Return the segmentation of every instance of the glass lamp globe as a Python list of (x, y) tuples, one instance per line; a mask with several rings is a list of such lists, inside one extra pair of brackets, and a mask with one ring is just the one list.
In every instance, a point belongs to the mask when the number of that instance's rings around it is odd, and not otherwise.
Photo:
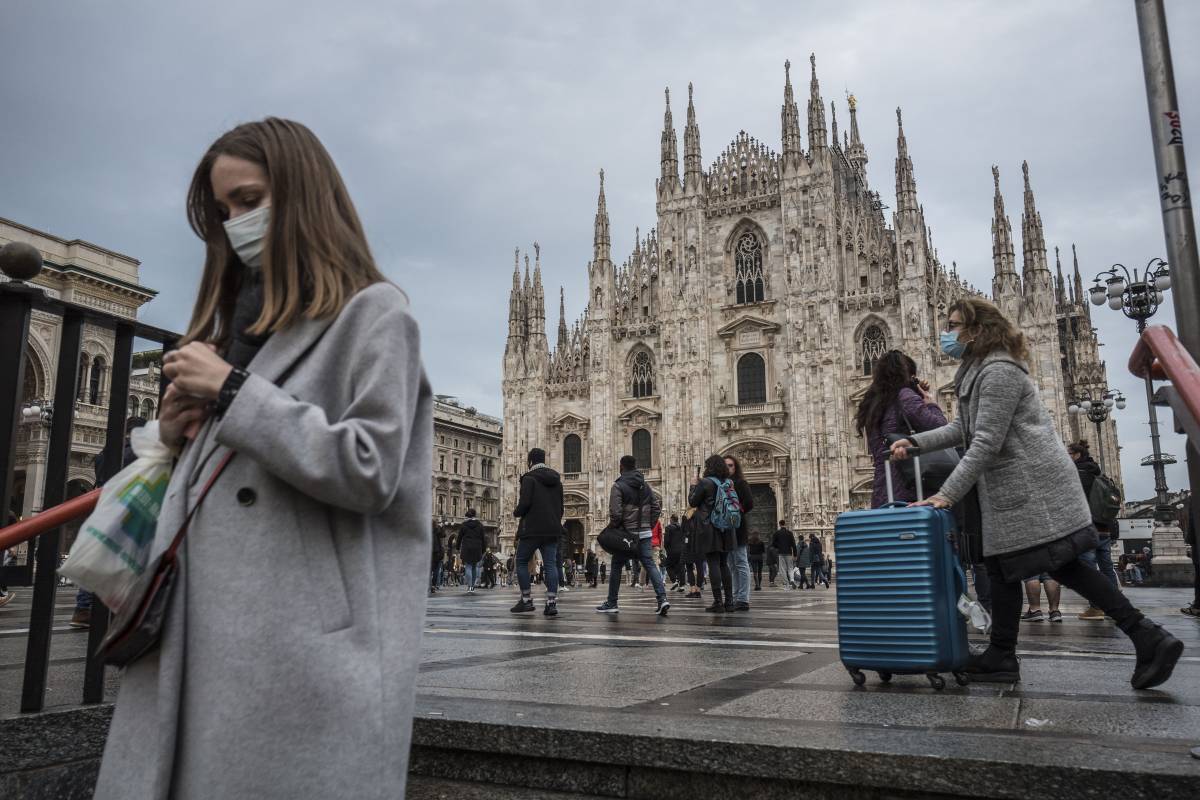
[(1092, 406), (1092, 401), (1085, 399), (1080, 402), (1080, 407), (1085, 411), (1090, 410)]
[(1116, 399), (1116, 407), (1119, 411), (1126, 407), (1126, 400), (1122, 395)]
[(1104, 304), (1106, 296), (1106, 288), (1096, 283), (1090, 290), (1090, 298), (1092, 303), (1098, 306)]
[(1171, 280), (1169, 272), (1166, 268), (1164, 268), (1156, 274), (1153, 280), (1155, 288), (1161, 291), (1165, 291), (1171, 287)]
[(1073, 403), (1068, 406), (1068, 412), (1074, 415), (1079, 413), (1080, 409), (1079, 405)]
[(1118, 295), (1118, 296), (1108, 298), (1108, 305), (1110, 309), (1116, 310), (1120, 310), (1122, 306), (1122, 297)]
[(1112, 396), (1108, 396), (1104, 398), (1104, 406), (1107, 408), (1113, 408), (1115, 404), (1115, 400)]
[(1161, 304), (1164, 299), (1164, 293), (1156, 289), (1152, 292), (1153, 299), (1156, 304)]
[(1120, 296), (1125, 290), (1125, 279), (1119, 276), (1108, 279), (1107, 284), (1107, 293), (1110, 298)]

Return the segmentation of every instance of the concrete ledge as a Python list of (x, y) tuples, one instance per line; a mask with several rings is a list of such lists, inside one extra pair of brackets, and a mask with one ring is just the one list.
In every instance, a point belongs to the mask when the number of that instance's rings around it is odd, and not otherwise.
[[(419, 699), (410, 764), (412, 798), (473, 797), (505, 798), (610, 797), (662, 800), (718, 796), (868, 800), (887, 798), (1022, 798), (1038, 796), (1069, 798), (1150, 797), (1160, 800), (1200, 798), (1200, 761), (1190, 757), (1187, 741), (1078, 736), (1064, 739), (1023, 732), (898, 729), (728, 717), (624, 712), (567, 706), (424, 696)], [(91, 795), (112, 711), (111, 706), (89, 706), (0, 719), (0, 798), (87, 798)]]

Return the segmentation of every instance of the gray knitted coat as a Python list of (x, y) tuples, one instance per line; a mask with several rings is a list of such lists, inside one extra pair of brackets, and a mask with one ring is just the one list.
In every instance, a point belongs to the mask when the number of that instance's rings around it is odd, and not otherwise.
[(1091, 514), (1073, 464), (1041, 400), (1025, 364), (999, 349), (981, 359), (970, 359), (963, 364), (954, 378), (959, 401), (957, 417), (948, 425), (910, 437), (924, 452), (965, 445), (965, 455), (938, 493), (953, 503), (958, 503), (974, 484), (978, 486), (982, 518), (983, 551), (985, 556), (1010, 553), (1055, 540), (1091, 524)]

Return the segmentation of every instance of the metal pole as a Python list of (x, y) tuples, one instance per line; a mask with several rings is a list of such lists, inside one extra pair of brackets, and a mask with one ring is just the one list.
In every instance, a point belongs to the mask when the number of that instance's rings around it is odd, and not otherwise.
[(1094, 420), (1094, 424), (1096, 429), (1096, 435), (1099, 451), (1098, 449), (1100, 465), (1102, 472), (1106, 474), (1106, 467), (1104, 453), (1102, 426), (1102, 420)]
[(1155, 479), (1156, 501), (1156, 516), (1167, 505), (1167, 486), (1164, 466), (1162, 460), (1160, 441), (1156, 409), (1153, 398), (1154, 392), (1152, 379), (1148, 370), (1144, 382), (1145, 382), (1149, 419), (1150, 433), (1154, 461), (1152, 465)]
[[(1142, 57), (1156, 170), (1155, 176), (1160, 198), (1167, 258), (1171, 271), (1173, 301), (1179, 339), (1195, 359), (1200, 360), (1200, 267), (1185, 156), (1182, 124), (1179, 112), (1163, 0), (1134, 0)], [(1189, 482), (1193, 498), (1200, 497), (1200, 459), (1192, 457), (1197, 454), (1197, 443), (1189, 442), (1187, 450)], [(1156, 484), (1161, 466), (1156, 464)]]

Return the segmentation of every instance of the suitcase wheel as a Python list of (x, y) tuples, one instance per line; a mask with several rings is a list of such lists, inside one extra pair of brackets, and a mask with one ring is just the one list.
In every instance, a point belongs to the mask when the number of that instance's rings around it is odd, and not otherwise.
[(927, 676), (929, 682), (932, 688), (939, 691), (943, 690), (946, 685), (945, 679), (941, 675), (934, 673), (929, 673)]
[(893, 675), (891, 672), (881, 671), (877, 673), (879, 678), (881, 682), (885, 683), (889, 683), (892, 679)]
[(866, 681), (866, 675), (861, 670), (855, 669), (850, 669), (849, 672), (855, 685), (860, 687), (864, 685)]
[(967, 686), (970, 682), (969, 676), (967, 674), (960, 672), (953, 673), (956, 683), (960, 686)]

